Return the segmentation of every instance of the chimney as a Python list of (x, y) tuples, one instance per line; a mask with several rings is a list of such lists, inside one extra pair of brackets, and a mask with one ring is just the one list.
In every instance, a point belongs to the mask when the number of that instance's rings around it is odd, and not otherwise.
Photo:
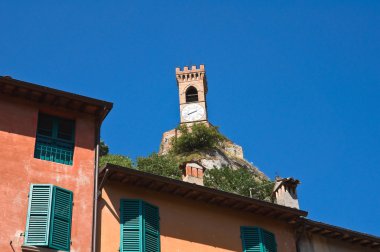
[(296, 189), (298, 184), (300, 184), (300, 181), (296, 179), (290, 177), (288, 178), (281, 178), (277, 177), (275, 183), (273, 191), (271, 196), (272, 200), (274, 203), (288, 207), (299, 209), (299, 204)]
[(194, 183), (199, 185), (203, 185), (203, 179), (205, 168), (196, 162), (190, 161), (191, 162), (186, 162), (181, 165), (180, 167), (182, 171), (182, 180), (190, 183)]

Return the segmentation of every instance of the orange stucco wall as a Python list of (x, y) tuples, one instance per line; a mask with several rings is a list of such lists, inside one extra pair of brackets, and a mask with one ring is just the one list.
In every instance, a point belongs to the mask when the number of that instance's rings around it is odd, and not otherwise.
[[(74, 201), (72, 222), (71, 247), (71, 252), (86, 252), (91, 250), (93, 203), (94, 159), (95, 126), (94, 119), (81, 117), (68, 111), (39, 107), (35, 104), (0, 97), (0, 174), (0, 252), (19, 252), (24, 239), (19, 235), (25, 231), (28, 203), (29, 187), (31, 183), (52, 184), (71, 190), (74, 194)], [(72, 166), (37, 159), (33, 158), (38, 114), (39, 110), (50, 114), (76, 119), (74, 159)]]
[(291, 227), (286, 223), (277, 221), (253, 214), (230, 209), (192, 200), (185, 199), (178, 196), (157, 192), (143, 188), (108, 182), (102, 192), (102, 197), (99, 203), (99, 208), (98, 251), (103, 252), (113, 252), (119, 250), (120, 236), (119, 211), (120, 199), (125, 198), (136, 198), (144, 200), (159, 207), (160, 215), (161, 247), (161, 251), (166, 252), (213, 252), (242, 251), (242, 245), (240, 235), (240, 226), (258, 226), (268, 230), (275, 234), (279, 252), (287, 252), (296, 251), (294, 235)]

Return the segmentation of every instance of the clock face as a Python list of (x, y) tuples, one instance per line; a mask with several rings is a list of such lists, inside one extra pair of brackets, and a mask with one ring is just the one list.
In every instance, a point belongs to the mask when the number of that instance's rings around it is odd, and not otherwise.
[(182, 119), (183, 117), (184, 121), (190, 122), (188, 121), (195, 121), (199, 120), (204, 117), (205, 112), (204, 108), (198, 104), (191, 104), (185, 106), (182, 111)]

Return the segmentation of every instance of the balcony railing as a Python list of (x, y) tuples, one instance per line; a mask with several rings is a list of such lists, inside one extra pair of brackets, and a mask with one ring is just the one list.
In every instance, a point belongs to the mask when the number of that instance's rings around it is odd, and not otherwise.
[(36, 142), (34, 157), (39, 159), (51, 161), (68, 165), (72, 165), (73, 161), (74, 143), (72, 142), (59, 139), (55, 139), (53, 138), (41, 135), (37, 135)]

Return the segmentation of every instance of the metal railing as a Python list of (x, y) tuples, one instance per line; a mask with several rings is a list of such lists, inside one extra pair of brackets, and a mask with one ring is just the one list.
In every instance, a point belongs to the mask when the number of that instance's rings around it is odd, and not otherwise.
[(62, 139), (57, 139), (41, 135), (37, 135), (36, 142), (34, 157), (39, 159), (51, 161), (68, 165), (72, 165), (73, 161), (74, 143), (70, 141), (60, 140)]

